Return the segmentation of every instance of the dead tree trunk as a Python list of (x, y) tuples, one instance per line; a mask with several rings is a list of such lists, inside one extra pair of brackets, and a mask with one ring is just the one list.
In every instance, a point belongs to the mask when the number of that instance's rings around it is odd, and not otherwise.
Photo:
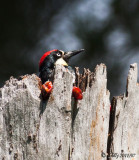
[[(43, 101), (41, 98), (39, 85), (40, 81), (36, 75), (28, 75), (23, 77), (19, 80), (12, 78), (0, 89), (0, 160), (77, 160), (92, 160), (111, 159), (107, 156), (107, 151), (110, 157), (112, 152), (121, 153), (125, 152), (139, 154), (139, 144), (137, 140), (139, 139), (139, 113), (137, 109), (139, 104), (139, 91), (137, 83), (137, 66), (133, 64), (130, 70), (128, 78), (127, 89), (126, 95), (119, 97), (115, 97), (112, 104), (112, 110), (110, 115), (110, 107), (109, 92), (107, 89), (106, 65), (101, 64), (96, 67), (94, 74), (88, 70), (84, 70), (84, 72), (81, 76), (76, 68), (76, 82), (74, 75), (70, 73), (67, 69), (61, 66), (57, 65), (55, 70), (54, 87), (52, 93), (47, 101)], [(83, 100), (77, 102), (72, 97), (72, 92), (73, 82), (84, 91), (83, 96)]]
[(112, 101), (112, 109), (110, 117), (110, 121), (109, 130), (110, 135), (108, 141), (108, 152), (111, 157), (113, 160), (116, 156), (118, 160), (127, 160), (131, 159), (133, 160), (134, 158), (137, 160), (139, 159), (139, 85), (137, 82), (138, 71), (137, 70), (137, 64), (134, 64), (130, 65), (130, 68), (127, 80), (127, 86), (125, 95), (114, 97)]

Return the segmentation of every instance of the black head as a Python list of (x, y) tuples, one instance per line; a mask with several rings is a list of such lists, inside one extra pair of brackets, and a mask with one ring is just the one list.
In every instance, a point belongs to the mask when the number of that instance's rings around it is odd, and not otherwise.
[(65, 52), (61, 50), (54, 50), (46, 52), (41, 58), (40, 61), (39, 66), (39, 70), (43, 69), (45, 67), (49, 68), (53, 68), (55, 64), (59, 64), (61, 65), (68, 66), (68, 61), (69, 63), (70, 58), (84, 51), (84, 49), (80, 49), (82, 50), (78, 50), (67, 52)]
[(68, 66), (68, 62), (70, 58), (79, 53), (85, 50), (83, 50), (82, 48), (82, 50), (67, 52), (65, 52), (61, 50), (54, 50), (46, 52), (41, 58), (39, 63), (39, 67), (40, 75), (39, 75), (42, 81), (42, 83), (46, 82), (48, 80), (53, 81), (54, 71), (53, 73), (56, 64), (59, 64), (64, 66)]

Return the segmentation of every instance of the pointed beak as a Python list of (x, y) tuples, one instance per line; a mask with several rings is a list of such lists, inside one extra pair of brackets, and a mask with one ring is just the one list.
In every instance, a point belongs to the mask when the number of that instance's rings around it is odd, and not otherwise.
[(84, 49), (79, 49), (81, 50), (78, 50), (67, 52), (64, 53), (63, 58), (66, 62), (67, 61), (72, 57), (84, 51)]

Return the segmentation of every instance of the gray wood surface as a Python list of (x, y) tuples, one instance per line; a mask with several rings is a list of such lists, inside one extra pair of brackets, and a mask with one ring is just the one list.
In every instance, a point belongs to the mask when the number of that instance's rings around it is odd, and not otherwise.
[(139, 85), (137, 82), (138, 72), (137, 65), (136, 63), (131, 65), (130, 64), (130, 69), (128, 74), (127, 83), (127, 87), (126, 92), (123, 96), (114, 97), (113, 102), (112, 109), (113, 115), (112, 120), (113, 118), (113, 128), (111, 134), (111, 144), (110, 149), (111, 155), (111, 159), (115, 159), (116, 155), (118, 160), (130, 160), (128, 159), (135, 160), (139, 160)]
[[(78, 69), (76, 69), (76, 75), (69, 72), (70, 71), (62, 66), (57, 65), (55, 71), (55, 76), (53, 86), (54, 86), (53, 91), (48, 100), (44, 101), (41, 99), (40, 80), (35, 74), (25, 76), (19, 79), (11, 77), (0, 90), (0, 160), (106, 160), (107, 151), (110, 154), (117, 153), (117, 155), (124, 154), (137, 154), (133, 157), (118, 157), (117, 159), (122, 160), (131, 159), (138, 160), (139, 148), (139, 88), (137, 81), (137, 63), (130, 66), (127, 83), (127, 92), (122, 96), (114, 97), (111, 105), (112, 109), (110, 115), (110, 94), (107, 88), (107, 77), (106, 66), (102, 64), (96, 66), (94, 73), (91, 72), (85, 69), (83, 75), (79, 74)], [(72, 98), (72, 91), (73, 83), (83, 89), (83, 100), (77, 101)], [(116, 159), (116, 157), (111, 157), (110, 159)], [(76, 83), (75, 80), (75, 75), (76, 77)]]
[(91, 88), (90, 88), (88, 83), (85, 93), (82, 95), (84, 96), (83, 100), (78, 102), (77, 107), (78, 111), (76, 117), (74, 121), (72, 133), (72, 141), (71, 156), (73, 160), (93, 160), (106, 159), (101, 157), (101, 154), (102, 150), (105, 154), (107, 151), (107, 139), (109, 123), (109, 116), (110, 106), (109, 97), (110, 95), (108, 90), (107, 89), (106, 67), (104, 64), (101, 64), (96, 67), (94, 75), (94, 79), (92, 82)]

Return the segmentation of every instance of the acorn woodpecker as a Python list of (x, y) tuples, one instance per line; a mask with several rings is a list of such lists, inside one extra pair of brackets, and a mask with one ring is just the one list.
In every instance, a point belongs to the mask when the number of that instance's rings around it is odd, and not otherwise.
[[(68, 52), (61, 51), (63, 50), (54, 49), (54, 50), (49, 51), (45, 53), (44, 54), (41, 58), (39, 64), (39, 72), (40, 72), (39, 76), (41, 79), (43, 85), (42, 86), (42, 93), (43, 97), (47, 97), (51, 92), (53, 87), (52, 83), (54, 78), (54, 73), (55, 65), (58, 64), (62, 65), (68, 68), (68, 69), (72, 68), (68, 65), (68, 63), (71, 57), (80, 53), (84, 51), (84, 49), (77, 50)], [(82, 99), (82, 94), (81, 90), (77, 87), (74, 86), (73, 89), (73, 97), (76, 99)]]

